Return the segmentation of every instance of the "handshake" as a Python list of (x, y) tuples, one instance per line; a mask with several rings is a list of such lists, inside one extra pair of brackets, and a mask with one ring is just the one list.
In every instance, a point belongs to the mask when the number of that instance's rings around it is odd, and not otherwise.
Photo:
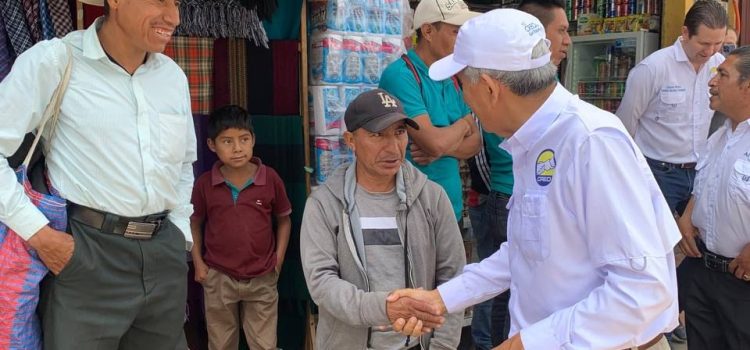
[[(392, 328), (395, 331), (411, 337), (417, 337), (441, 327), (445, 321), (445, 315), (447, 310), (438, 290), (426, 291), (422, 289), (399, 289), (391, 293), (386, 299), (386, 312)], [(492, 350), (524, 350), (524, 346), (519, 332)], [(384, 326), (379, 328), (385, 330), (389, 326)]]
[[(418, 337), (425, 333), (428, 333), (442, 326), (445, 321), (444, 315), (447, 311), (438, 290), (427, 291), (420, 289), (400, 289), (391, 293), (386, 299), (386, 312), (392, 328), (395, 331), (411, 337)], [(385, 325), (382, 329), (387, 329)]]

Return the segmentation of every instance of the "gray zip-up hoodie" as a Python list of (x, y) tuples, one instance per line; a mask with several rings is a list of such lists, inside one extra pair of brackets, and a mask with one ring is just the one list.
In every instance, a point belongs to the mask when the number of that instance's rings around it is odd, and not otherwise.
[[(315, 348), (323, 350), (352, 350), (367, 349), (371, 327), (389, 325), (385, 300), (389, 292), (370, 292), (368, 279), (358, 255), (355, 240), (346, 214), (344, 181), (347, 166), (337, 169), (321, 187), (311, 194), (306, 203), (301, 230), (301, 257), (306, 281), (312, 298), (319, 307), (319, 316)], [(401, 168), (409, 211), (403, 205), (398, 209), (397, 220), (401, 226), (408, 221), (409, 270), (413, 286), (431, 290), (460, 273), (465, 265), (465, 253), (462, 238), (449, 200), (443, 189), (406, 161)], [(424, 349), (456, 349), (459, 343), (463, 312), (446, 315), (446, 323), (431, 335), (423, 335), (419, 341)]]

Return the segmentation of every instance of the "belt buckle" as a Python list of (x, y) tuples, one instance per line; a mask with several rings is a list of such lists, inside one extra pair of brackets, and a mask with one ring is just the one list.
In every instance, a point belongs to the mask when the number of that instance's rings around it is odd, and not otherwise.
[(127, 226), (123, 234), (127, 238), (139, 240), (147, 240), (151, 239), (153, 235), (158, 229), (160, 225), (159, 221), (151, 223), (147, 223), (141, 222), (130, 221)]
[(710, 270), (722, 272), (726, 272), (726, 265), (719, 257), (712, 253), (708, 252), (704, 252), (704, 266)]

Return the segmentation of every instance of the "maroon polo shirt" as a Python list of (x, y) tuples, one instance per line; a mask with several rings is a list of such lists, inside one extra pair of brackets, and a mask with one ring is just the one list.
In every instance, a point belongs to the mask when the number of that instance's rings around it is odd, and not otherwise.
[(240, 190), (236, 203), (233, 199), (232, 191), (219, 169), (223, 165), (220, 161), (215, 163), (212, 169), (199, 177), (194, 186), (192, 197), (194, 209), (193, 218), (202, 219), (204, 223), (203, 238), (204, 248), (203, 257), (206, 264), (236, 279), (248, 279), (265, 274), (276, 266), (276, 235), (272, 228), (272, 216), (283, 216), (291, 214), (291, 205), (287, 197), (283, 182), (273, 169), (262, 164), (259, 158), (255, 157), (250, 161), (259, 166), (252, 184)]

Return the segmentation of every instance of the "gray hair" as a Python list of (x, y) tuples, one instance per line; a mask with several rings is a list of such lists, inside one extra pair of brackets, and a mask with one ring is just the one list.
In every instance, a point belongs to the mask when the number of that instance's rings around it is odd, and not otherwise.
[(739, 76), (738, 80), (740, 84), (746, 82), (750, 77), (750, 46), (742, 46), (732, 51), (728, 56), (733, 56), (738, 57), (734, 64), (735, 69), (739, 72)]
[[(471, 84), (478, 82), (482, 74), (485, 74), (505, 85), (508, 86), (513, 93), (519, 96), (527, 96), (542, 90), (556, 81), (557, 70), (557, 66), (550, 62), (543, 66), (532, 69), (517, 71), (504, 71), (482, 68), (467, 67), (462, 73)], [(538, 58), (550, 53), (549, 48), (544, 40), (540, 40), (533, 49), (531, 55), (532, 59)]]

